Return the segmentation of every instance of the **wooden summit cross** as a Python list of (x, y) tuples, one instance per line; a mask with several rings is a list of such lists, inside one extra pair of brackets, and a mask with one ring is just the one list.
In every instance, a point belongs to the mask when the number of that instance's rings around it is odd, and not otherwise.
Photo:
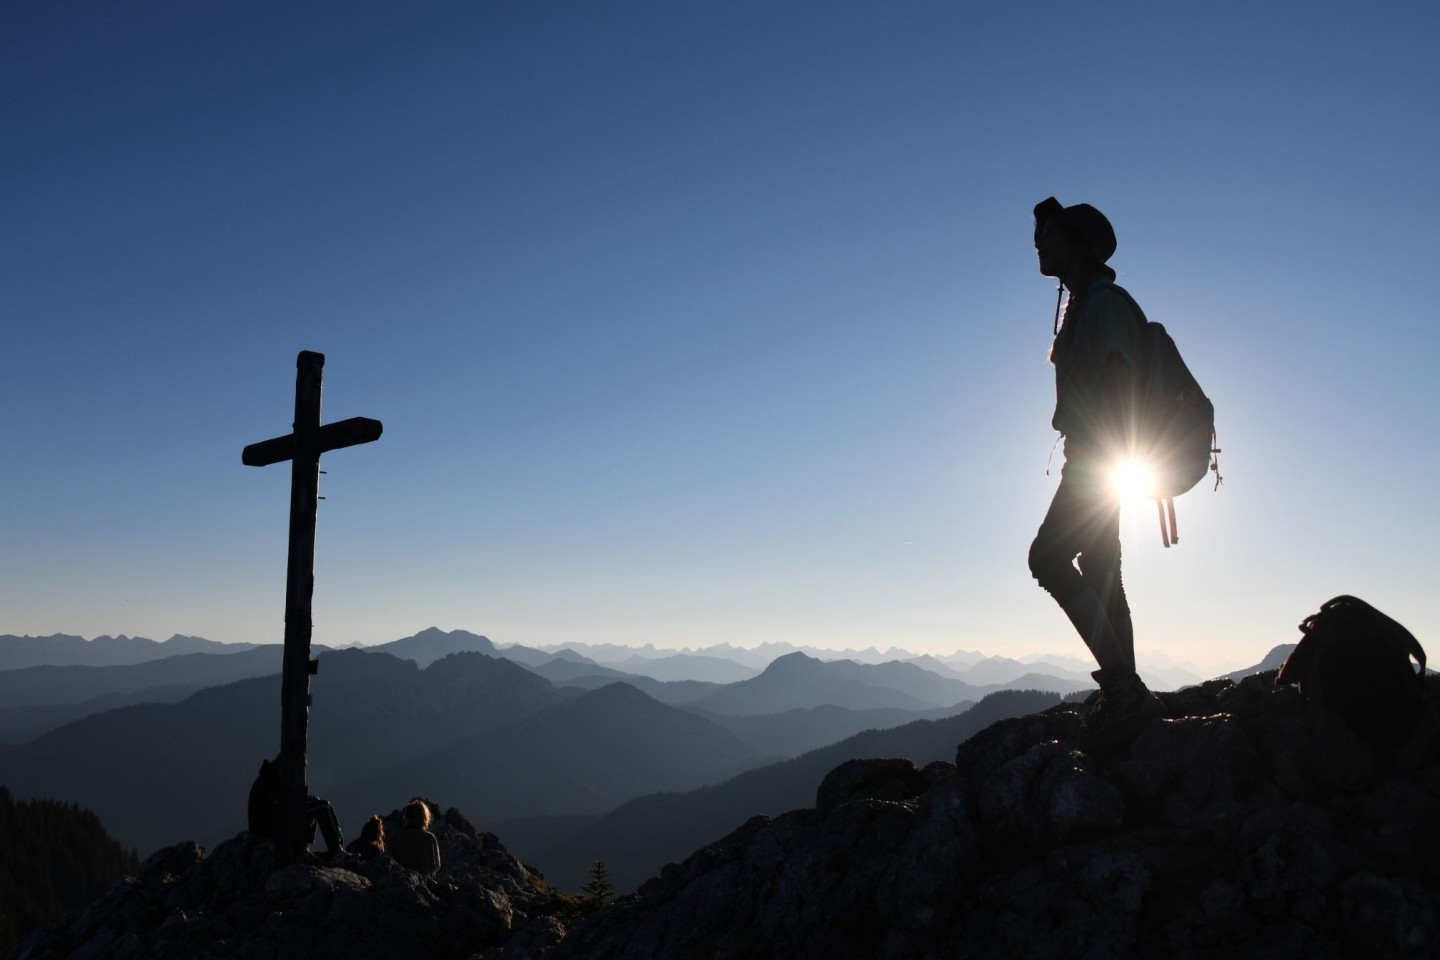
[(328, 451), (373, 441), (381, 436), (383, 426), (379, 420), (358, 417), (320, 426), (323, 354), (302, 350), (298, 355), (293, 433), (246, 446), (242, 452), (243, 465), (260, 466), (291, 460), (292, 476), (282, 682), (281, 746), (279, 763), (280, 799), (279, 833), (275, 841), (278, 866), (298, 861), (305, 846), (307, 791), (305, 776), (310, 676), (316, 672), (319, 661), (310, 659), (314, 561), (320, 455)]

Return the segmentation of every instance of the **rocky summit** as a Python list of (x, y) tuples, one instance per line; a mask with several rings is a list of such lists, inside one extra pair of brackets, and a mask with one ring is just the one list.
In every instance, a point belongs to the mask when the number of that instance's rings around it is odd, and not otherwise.
[(755, 819), (569, 931), (546, 960), (625, 958), (1026, 958), (1435, 957), (1440, 949), (1440, 753), (1435, 736), (1439, 678), (1429, 677), (1427, 720), (1412, 742), (1384, 757), (1314, 715), (1293, 687), (1276, 689), (1272, 670), (1236, 682), (1220, 680), (1162, 696), (1171, 718), (1152, 724), (1125, 748), (1094, 757), (1080, 750), (1084, 705), (1072, 703), (993, 725), (958, 747), (955, 760), (918, 769), (905, 760), (855, 760), (840, 766), (820, 784), (815, 808)]
[(995, 724), (958, 746), (954, 761), (919, 767), (903, 759), (852, 759), (818, 784), (815, 807), (752, 820), (622, 898), (565, 927), (575, 905), (452, 811), (437, 827), (445, 868), (425, 880), (387, 860), (296, 865), (272, 872), (269, 845), (243, 834), (207, 853), (189, 844), (168, 848), (90, 908), (31, 938), (16, 955), (23, 958), (376, 957), (601, 960), (605, 958), (990, 958), (1432, 957), (1440, 954), (1440, 677), (1427, 678), (1425, 721), (1410, 742), (1374, 750), (1314, 712), (1293, 688), (1276, 688), (1272, 671), (1160, 695), (1169, 713), (1124, 745), (1082, 750), (1085, 705), (1074, 702)]

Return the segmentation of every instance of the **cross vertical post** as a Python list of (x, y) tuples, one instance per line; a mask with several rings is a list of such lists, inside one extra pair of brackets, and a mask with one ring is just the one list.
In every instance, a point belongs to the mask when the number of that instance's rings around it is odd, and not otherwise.
[(291, 496), (285, 608), (281, 703), (280, 780), (280, 831), (277, 841), (280, 863), (295, 862), (304, 846), (305, 808), (308, 793), (306, 776), (308, 720), (311, 671), (319, 665), (311, 660), (315, 540), (318, 505), (319, 452), (303, 448), (319, 428), (324, 357), (305, 350), (298, 355), (293, 429), (297, 448), (291, 460)]
[(375, 440), (382, 434), (382, 423), (366, 418), (353, 418), (322, 427), (320, 423), (324, 355), (305, 350), (298, 354), (293, 433), (247, 446), (242, 453), (243, 464), (257, 467), (290, 459), (292, 472), (281, 700), (281, 740), (279, 764), (279, 831), (276, 841), (277, 865), (298, 862), (307, 842), (307, 811), (306, 760), (310, 678), (316, 671), (319, 662), (311, 659), (312, 607), (320, 455), (329, 450)]

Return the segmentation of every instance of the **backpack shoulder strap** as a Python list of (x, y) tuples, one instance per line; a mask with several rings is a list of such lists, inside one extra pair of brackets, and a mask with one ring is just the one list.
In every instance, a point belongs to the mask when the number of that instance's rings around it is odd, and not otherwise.
[(1133, 296), (1123, 287), (1113, 281), (1106, 281), (1098, 288), (1114, 292), (1124, 299), (1142, 326), (1149, 322), (1143, 310)]

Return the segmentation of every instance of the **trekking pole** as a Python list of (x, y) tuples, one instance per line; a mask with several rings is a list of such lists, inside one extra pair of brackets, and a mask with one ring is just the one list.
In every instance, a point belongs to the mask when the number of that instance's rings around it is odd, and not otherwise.
[(1171, 542), (1166, 522), (1164, 503), (1157, 499), (1157, 513), (1164, 547), (1168, 549), (1171, 545)]
[(1167, 498), (1166, 503), (1169, 521), (1169, 536), (1171, 544), (1178, 544), (1178, 530), (1176, 522), (1176, 516), (1173, 498)]

